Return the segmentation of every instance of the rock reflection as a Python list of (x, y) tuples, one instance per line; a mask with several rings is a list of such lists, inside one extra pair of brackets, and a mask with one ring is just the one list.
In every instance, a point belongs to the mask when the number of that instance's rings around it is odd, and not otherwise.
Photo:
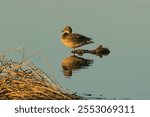
[(82, 58), (75, 55), (71, 55), (73, 56), (70, 56), (62, 60), (61, 65), (63, 70), (64, 76), (67, 76), (65, 77), (70, 78), (71, 77), (73, 72), (81, 69), (86, 69), (93, 64), (93, 60), (89, 59)]

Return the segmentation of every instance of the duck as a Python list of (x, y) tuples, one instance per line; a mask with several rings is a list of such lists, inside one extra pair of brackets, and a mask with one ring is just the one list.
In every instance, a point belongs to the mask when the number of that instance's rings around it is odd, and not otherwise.
[(69, 26), (65, 26), (63, 30), (62, 31), (63, 33), (61, 37), (61, 41), (65, 46), (69, 48), (73, 48), (74, 50), (79, 47), (89, 44), (94, 43), (91, 38), (85, 36), (77, 33), (73, 33), (72, 30), (73, 29)]

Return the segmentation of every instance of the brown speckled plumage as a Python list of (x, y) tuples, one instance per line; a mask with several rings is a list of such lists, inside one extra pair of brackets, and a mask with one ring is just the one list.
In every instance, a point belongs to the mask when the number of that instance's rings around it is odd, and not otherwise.
[(70, 48), (74, 48), (74, 49), (81, 46), (92, 43), (94, 43), (91, 38), (84, 36), (80, 34), (74, 33), (72, 33), (72, 28), (69, 26), (65, 26), (65, 27), (62, 32), (64, 32), (61, 38), (62, 43), (66, 46)]

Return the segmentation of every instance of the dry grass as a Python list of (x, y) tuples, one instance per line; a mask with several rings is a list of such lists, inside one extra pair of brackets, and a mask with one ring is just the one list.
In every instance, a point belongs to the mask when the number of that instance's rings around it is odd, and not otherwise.
[(48, 75), (38, 68), (28, 59), (23, 59), (19, 62), (16, 62), (12, 60), (6, 58), (6, 53), (4, 52), (5, 53), (0, 53), (0, 99), (3, 100), (51, 100), (49, 99), (58, 100), (63, 100), (78, 99), (82, 99), (78, 96), (73, 94), (59, 86), (54, 80), (52, 80), (50, 75)]

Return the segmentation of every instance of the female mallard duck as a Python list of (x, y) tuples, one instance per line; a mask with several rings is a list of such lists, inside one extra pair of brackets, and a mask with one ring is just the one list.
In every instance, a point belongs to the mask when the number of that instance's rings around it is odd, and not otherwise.
[(84, 36), (80, 34), (74, 33), (72, 33), (72, 28), (69, 26), (65, 26), (63, 30), (61, 31), (64, 32), (61, 38), (62, 43), (66, 46), (70, 48), (74, 48), (74, 49), (87, 44), (93, 43), (95, 42), (91, 41), (92, 39), (88, 37)]

